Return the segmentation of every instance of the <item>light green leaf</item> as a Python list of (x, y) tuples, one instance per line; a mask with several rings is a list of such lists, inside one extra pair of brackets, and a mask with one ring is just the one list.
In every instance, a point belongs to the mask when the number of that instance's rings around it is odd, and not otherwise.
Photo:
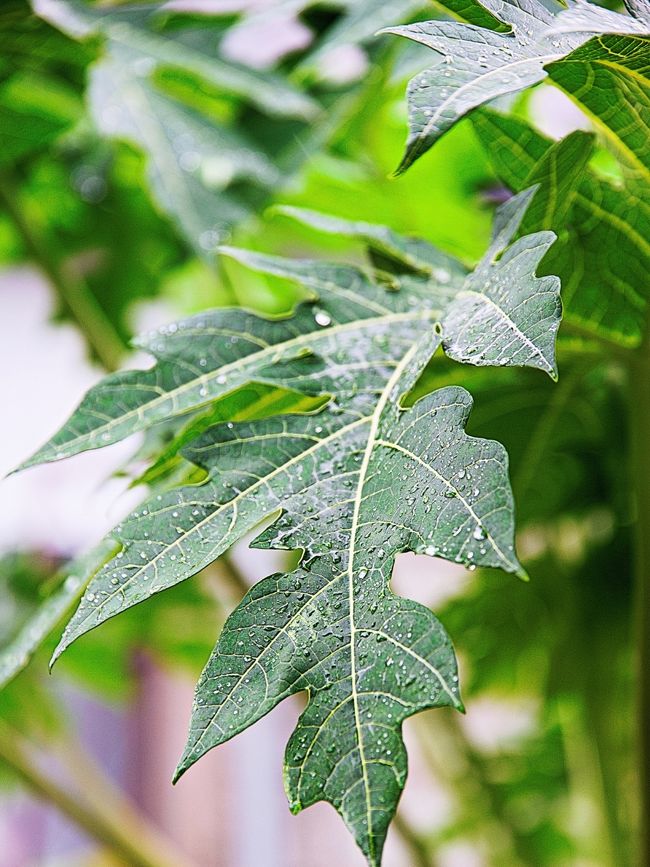
[(543, 153), (527, 175), (524, 182), (526, 189), (536, 185), (537, 190), (522, 220), (521, 231), (525, 233), (565, 226), (579, 186), (585, 175), (585, 170), (593, 150), (594, 138), (592, 134), (576, 131), (551, 146)]
[(350, 4), (333, 26), (329, 28), (314, 50), (308, 54), (298, 67), (300, 71), (309, 73), (317, 70), (321, 61), (327, 58), (327, 55), (344, 46), (363, 44), (371, 39), (382, 25), (406, 19), (424, 5), (421, 0), (395, 0), (390, 5), (381, 0), (358, 0)]
[(214, 112), (182, 102), (182, 94), (171, 93), (164, 72), (181, 68), (188, 94), (184, 94), (188, 102), (209, 87), (258, 107), (268, 115), (309, 118), (319, 109), (311, 99), (272, 73), (263, 73), (224, 61), (219, 55), (217, 33), (208, 27), (202, 30), (179, 28), (169, 31), (161, 30), (161, 9), (141, 6), (123, 9), (90, 7), (75, 0), (35, 0), (34, 7), (42, 17), (79, 39), (95, 34), (105, 36), (104, 55), (90, 69), (87, 96), (90, 112), (98, 130), (109, 137), (125, 139), (139, 146), (146, 156), (148, 177), (155, 201), (170, 216), (196, 253), (212, 263), (216, 246), (228, 240), (233, 226), (251, 214), (250, 200), (255, 198), (245, 186), (266, 191), (281, 181), (281, 172), (242, 130), (235, 131)]
[[(562, 282), (562, 296), (566, 321), (626, 346), (638, 345), (642, 339), (648, 298), (647, 275), (650, 271), (650, 218), (640, 195), (629, 181), (617, 185), (582, 167), (585, 153), (580, 143), (587, 140), (577, 133), (557, 145), (551, 142), (522, 120), (482, 110), (473, 115), (472, 122), (499, 176), (507, 186), (517, 192), (538, 181), (540, 187), (524, 219), (523, 227), (528, 233), (556, 223), (561, 235), (542, 261), (539, 275), (557, 274)], [(554, 169), (560, 165), (564, 168), (560, 173)]]
[(78, 600), (89, 581), (107, 560), (116, 553), (116, 542), (109, 538), (98, 545), (92, 551), (64, 567), (65, 579), (59, 588), (46, 598), (34, 614), (11, 642), (0, 650), (0, 690), (14, 679), (27, 665), (34, 654), (65, 615)]
[(199, 255), (212, 259), (216, 247), (230, 232), (230, 227), (250, 213), (250, 208), (227, 189), (234, 181), (247, 180), (261, 187), (271, 186), (279, 180), (279, 172), (266, 157), (241, 135), (215, 123), (162, 92), (152, 81), (149, 74), (138, 73), (137, 60), (127, 48), (115, 45), (108, 54), (91, 72), (88, 95), (92, 115), (99, 131), (111, 137), (127, 139), (139, 145), (147, 155), (148, 176), (153, 193), (161, 207), (175, 219), (181, 231)]
[(645, 186), (646, 211), (650, 214), (647, 192), (650, 186), (650, 82), (650, 31), (644, 26), (646, 37), (605, 35), (594, 38), (562, 60), (546, 67), (551, 80), (565, 91), (604, 131), (615, 152), (632, 172), (631, 178)]
[(261, 72), (223, 60), (218, 54), (217, 36), (200, 41), (186, 42), (176, 34), (174, 38), (155, 29), (158, 8), (142, 6), (123, 9), (91, 7), (76, 0), (33, 0), (34, 11), (41, 17), (73, 36), (81, 38), (98, 33), (106, 37), (110, 47), (120, 48), (149, 72), (159, 66), (175, 67), (195, 75), (225, 92), (247, 100), (269, 114), (307, 118), (314, 116), (319, 107), (310, 98), (273, 73)]

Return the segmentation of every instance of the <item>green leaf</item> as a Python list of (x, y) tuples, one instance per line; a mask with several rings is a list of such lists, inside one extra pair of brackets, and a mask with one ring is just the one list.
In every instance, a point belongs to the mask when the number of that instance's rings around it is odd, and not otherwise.
[(318, 291), (319, 301), (302, 303), (292, 317), (271, 321), (239, 309), (214, 310), (165, 327), (140, 339), (138, 345), (156, 356), (159, 364), (147, 370), (112, 374), (90, 390), (68, 423), (21, 468), (64, 458), (89, 449), (101, 447), (161, 421), (209, 406), (214, 400), (251, 381), (282, 386), (313, 394), (339, 390), (331, 376), (342, 367), (339, 362), (350, 363), (344, 352), (363, 343), (371, 349), (365, 363), (359, 358), (359, 370), (374, 360), (380, 362), (386, 349), (382, 342), (394, 330), (398, 340), (404, 339), (399, 327), (407, 330), (424, 317), (430, 327), (434, 297), (420, 299), (420, 306), (414, 307), (405, 293), (389, 293), (371, 282), (360, 270), (347, 266), (305, 262), (301, 263), (234, 250), (229, 253), (252, 267), (300, 281), (313, 293)]
[[(647, 49), (642, 35), (648, 35), (648, 28), (641, 21), (585, 3), (578, 3), (572, 9), (554, 14), (537, 0), (518, 0), (504, 3), (499, 0), (485, 0), (479, 5), (511, 28), (509, 33), (501, 33), (471, 24), (431, 21), (390, 28), (384, 31), (407, 37), (443, 55), (443, 59), (434, 66), (418, 74), (408, 86), (409, 133), (405, 154), (396, 172), (402, 173), (466, 113), (496, 98), (541, 82), (548, 74), (578, 102), (607, 125), (611, 123), (620, 130), (629, 131), (629, 114), (639, 96), (647, 103)], [(625, 76), (616, 86), (623, 110), (611, 112), (611, 93), (598, 79), (613, 76)], [(622, 37), (605, 37), (588, 42), (598, 32), (630, 33), (639, 35)], [(633, 133), (635, 143), (643, 137), (643, 125), (638, 134)]]
[(517, 91), (537, 83), (546, 76), (543, 65), (566, 54), (588, 37), (572, 35), (549, 36), (548, 29), (553, 19), (552, 14), (536, 0), (506, 3), (489, 0), (480, 5), (512, 28), (512, 33), (499, 33), (469, 24), (441, 21), (420, 22), (410, 25), (388, 28), (385, 32), (401, 35), (427, 46), (444, 56), (436, 65), (418, 74), (408, 85), (409, 133), (405, 154), (397, 170), (398, 174), (404, 171), (435, 143), (437, 139), (462, 117), (474, 108), (499, 96)]
[(441, 8), (445, 13), (449, 13), (456, 19), (468, 24), (487, 28), (498, 32), (507, 33), (511, 32), (512, 28), (497, 17), (483, 5), (475, 0), (434, 0), (435, 4)]
[(518, 230), (529, 203), (536, 192), (532, 188), (512, 198), (500, 210), (495, 221), (492, 243), (484, 258), (470, 275), (447, 309), (443, 321), (445, 353), (458, 361), (479, 365), (510, 365), (539, 367), (556, 380), (555, 341), (561, 318), (560, 282), (557, 277), (536, 278), (535, 273), (538, 265), (557, 237), (553, 232), (542, 232), (524, 236), (508, 247)]
[(352, 221), (334, 217), (311, 210), (289, 206), (276, 206), (272, 211), (292, 218), (321, 232), (360, 240), (368, 246), (372, 261), (389, 267), (391, 271), (408, 272), (429, 276), (441, 285), (449, 284), (459, 286), (466, 274), (466, 270), (455, 258), (444, 253), (429, 243), (418, 238), (402, 236), (386, 227), (362, 221)]
[(542, 232), (515, 243), (502, 258), (498, 258), (512, 241), (535, 193), (533, 189), (514, 198), (503, 207), (495, 224), (492, 245), (473, 273), (469, 275), (452, 259), (422, 240), (400, 236), (384, 227), (357, 221), (345, 221), (302, 209), (283, 207), (276, 209), (322, 231), (358, 238), (368, 244), (373, 261), (390, 262), (391, 271), (405, 270), (430, 275), (435, 281), (448, 287), (449, 299), (443, 319), (444, 347), (447, 354), (458, 361), (480, 365), (508, 364), (538, 367), (556, 379), (557, 371), (554, 356), (554, 344), (561, 317), (560, 286), (556, 277), (540, 280), (534, 277), (537, 266), (555, 239), (553, 232)]
[[(140, 343), (159, 359), (152, 369), (115, 374), (91, 390), (69, 422), (28, 464), (92, 448), (169, 419), (188, 420), (178, 433), (182, 456), (204, 471), (204, 481), (155, 493), (113, 532), (122, 549), (93, 577), (54, 654), (53, 661), (78, 637), (132, 606), (193, 576), (251, 531), (258, 531), (255, 546), (303, 551), (302, 563), (294, 572), (265, 579), (250, 592), (230, 618), (199, 686), (190, 738), (179, 774), (207, 750), (245, 728), (292, 692), (308, 689), (309, 703), (288, 746), (285, 778), (294, 811), (324, 798), (338, 808), (371, 865), (379, 865), (385, 836), (406, 776), (406, 759), (400, 732), (402, 720), (423, 708), (446, 705), (460, 708), (455, 657), (445, 630), (427, 609), (390, 594), (389, 583), (396, 554), (407, 551), (442, 557), (468, 567), (493, 566), (526, 577), (514, 551), (514, 516), (505, 449), (497, 443), (465, 435), (472, 398), (462, 387), (441, 388), (405, 409), (403, 403), (444, 339), (450, 354), (464, 352), (463, 335), (452, 332), (472, 292), (481, 304), (500, 305), (492, 336), (499, 350), (472, 362), (502, 364), (504, 347), (513, 347), (510, 362), (554, 370), (552, 342), (559, 311), (556, 281), (534, 281), (534, 269), (551, 239), (545, 232), (512, 243), (533, 191), (512, 199), (497, 213), (493, 242), (477, 270), (461, 279), (463, 267), (456, 263), (441, 286), (435, 276), (441, 261), (435, 249), (366, 224), (348, 224), (348, 229), (399, 259), (416, 255), (422, 269), (396, 272), (389, 290), (355, 267), (285, 259), (234, 249), (224, 251), (252, 269), (300, 283), (313, 296), (286, 319), (269, 320), (235, 309), (213, 311), (153, 333)], [(322, 399), (311, 412), (261, 416), (239, 389), (250, 381)], [(330, 231), (342, 226), (335, 220), (310, 213), (306, 219)], [(536, 319), (522, 314), (520, 307), (547, 318), (541, 332)], [(258, 418), (236, 421), (249, 411)]]
[(650, 28), (650, 4), (649, 0), (626, 0), (625, 4), (630, 14), (637, 18)]
[(33, 0), (34, 11), (46, 20), (73, 36), (83, 38), (99, 33), (106, 37), (110, 47), (118, 47), (134, 59), (140, 58), (140, 66), (151, 72), (157, 66), (175, 67), (195, 75), (226, 93), (242, 98), (270, 114), (305, 118), (314, 117), (319, 107), (305, 94), (290, 85), (279, 76), (269, 72), (264, 73), (220, 59), (217, 49), (217, 34), (210, 38), (210, 30), (206, 30), (206, 39), (185, 41), (158, 31), (155, 24), (159, 9), (140, 6), (124, 9), (91, 7), (77, 0)]
[[(156, 203), (169, 215), (197, 254), (212, 262), (216, 246), (229, 238), (232, 226), (251, 214), (250, 198), (255, 199), (255, 190), (267, 191), (281, 180), (281, 172), (243, 130), (232, 130), (206, 98), (204, 106), (197, 98), (207, 89), (216, 89), (221, 97), (237, 97), (272, 116), (307, 119), (313, 117), (319, 108), (308, 96), (293, 88), (281, 77), (228, 63), (218, 55), (218, 32), (207, 26), (199, 31), (189, 28), (161, 31), (162, 11), (143, 7), (124, 9), (100, 9), (70, 0), (35, 0), (34, 8), (44, 18), (79, 39), (98, 34), (105, 38), (103, 57), (91, 67), (87, 95), (90, 112), (98, 130), (109, 137), (125, 139), (141, 147), (147, 159), (148, 177)], [(174, 69), (176, 86), (181, 69), (185, 87), (172, 88), (164, 73)]]
[[(391, 358), (391, 343), (379, 345), (391, 332), (400, 341), (421, 320), (430, 323), (438, 320), (460, 290), (475, 294), (478, 280), (469, 275), (461, 284), (462, 266), (439, 253), (433, 246), (392, 235), (385, 228), (362, 225), (366, 237), (381, 238), (385, 249), (402, 256), (415, 249), (423, 267), (431, 268), (430, 275), (400, 275), (388, 291), (363, 272), (350, 266), (290, 260), (229, 248), (221, 250), (251, 268), (300, 283), (312, 296), (313, 301), (301, 303), (292, 317), (271, 321), (239, 309), (215, 310), (163, 328), (140, 339), (137, 344), (159, 360), (151, 369), (112, 374), (90, 390), (69, 421), (19, 469), (57, 460), (114, 442), (163, 420), (196, 411), (251, 381), (289, 388), (308, 394), (337, 394), (342, 384), (333, 374), (353, 378), (348, 353), (355, 347), (368, 346), (366, 359), (357, 361), (361, 370), (373, 359), (381, 361), (385, 350)], [(486, 259), (479, 266), (481, 279), (490, 280), (505, 268), (514, 281), (511, 287), (519, 305), (522, 293), (528, 302), (536, 304), (537, 284), (531, 278), (538, 259), (534, 252), (552, 241), (547, 234), (528, 238), (529, 252), (511, 267), (507, 256), (500, 266)], [(506, 248), (531, 197), (522, 195), (500, 213), (503, 220), (488, 254), (490, 260)], [(554, 371), (549, 339), (535, 331), (524, 338), (529, 344), (541, 340), (535, 351), (514, 354), (511, 364), (528, 364)], [(507, 341), (511, 325), (506, 314), (500, 321)], [(341, 224), (320, 215), (317, 221), (330, 227)], [(491, 353), (483, 359), (475, 358), (474, 363), (494, 364)], [(534, 323), (518, 322), (522, 332)], [(445, 341), (451, 341), (455, 335), (445, 332)], [(504, 301), (503, 313), (512, 312)], [(556, 285), (554, 308), (558, 315)], [(523, 250), (519, 240), (515, 253)]]
[(561, 229), (559, 238), (546, 255), (538, 271), (540, 275), (557, 274), (562, 282), (562, 295), (567, 321), (626, 346), (637, 346), (642, 340), (648, 299), (647, 274), (650, 270), (650, 218), (639, 191), (627, 180), (617, 186), (583, 166), (589, 137), (577, 132), (555, 145), (522, 120), (482, 109), (473, 115), (472, 123), (498, 174), (505, 184), (517, 192), (538, 181), (539, 189), (524, 219), (523, 227), (528, 233), (554, 225)]
[[(307, 689), (310, 700), (288, 744), (285, 761), (285, 783), (293, 812), (325, 798), (340, 812), (371, 865), (379, 864), (386, 832), (406, 777), (406, 757), (401, 737), (401, 722), (423, 708), (448, 705), (460, 709), (455, 658), (448, 638), (432, 614), (420, 605), (393, 596), (388, 589), (395, 554), (408, 549), (473, 562), (492, 561), (513, 570), (511, 505), (505, 452), (498, 444), (467, 437), (463, 430), (472, 400), (464, 389), (445, 388), (421, 400), (411, 410), (400, 411), (397, 400), (402, 389), (410, 387), (431, 350), (426, 344), (408, 351), (388, 381), (370, 417), (338, 446), (333, 469), (321, 459), (313, 464), (300, 492), (282, 500), (283, 517), (257, 540), (266, 547), (304, 547), (308, 552), (301, 568), (289, 574), (270, 576), (250, 591), (227, 622), (214, 653), (199, 681), (188, 743), (177, 772), (178, 776), (204, 753), (249, 726), (288, 695)], [(265, 448), (266, 460), (282, 459), (283, 438)], [(224, 467), (224, 455), (215, 454), (215, 462)]]
[(228, 236), (230, 227), (250, 214), (250, 207), (226, 188), (243, 179), (262, 187), (273, 186), (279, 179), (279, 173), (272, 163), (243, 136), (215, 123), (162, 92), (147, 74), (143, 76), (134, 71), (134, 56), (128, 49), (115, 45), (107, 56), (91, 72), (88, 94), (92, 115), (99, 131), (111, 137), (125, 138), (139, 145), (147, 155), (148, 177), (154, 196), (164, 211), (171, 215), (199, 255), (212, 259), (218, 242)]
[(542, 229), (547, 230), (566, 225), (578, 188), (584, 177), (588, 162), (592, 155), (594, 140), (594, 135), (580, 131), (576, 131), (549, 147), (532, 167), (524, 179), (524, 187), (529, 188), (536, 184), (537, 190), (532, 202), (526, 211), (521, 227), (521, 232), (526, 233)]
[(98, 545), (95, 549), (66, 566), (64, 571), (65, 579), (59, 588), (44, 600), (40, 606), (24, 625), (12, 641), (0, 650), (0, 690), (12, 680), (24, 669), (35, 652), (64, 616), (78, 600), (89, 581), (107, 560), (115, 554), (116, 546), (115, 541), (109, 538)]
[[(647, 144), (650, 137), (650, 39), (639, 36), (604, 35), (594, 38), (559, 62), (548, 65), (547, 70), (552, 81), (561, 88), (603, 129), (614, 149), (625, 165), (632, 169), (634, 178), (650, 189), (650, 150)], [(648, 28), (640, 25), (648, 36)], [(623, 19), (635, 23), (633, 19)], [(646, 212), (650, 211), (646, 203)]]

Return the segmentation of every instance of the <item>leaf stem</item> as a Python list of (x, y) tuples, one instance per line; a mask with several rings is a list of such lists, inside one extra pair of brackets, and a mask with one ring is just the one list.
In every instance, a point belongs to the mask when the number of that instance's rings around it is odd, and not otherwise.
[(11, 176), (5, 172), (0, 174), (0, 204), (11, 219), (22, 240), (29, 255), (44, 272), (58, 297), (83, 334), (90, 349), (109, 372), (117, 369), (125, 352), (124, 343), (85, 282), (70, 264), (58, 262), (51, 252), (46, 241), (20, 207), (18, 192), (13, 183)]
[(638, 863), (642, 865), (650, 865), (650, 446), (650, 341), (648, 337), (636, 355), (632, 369), (630, 394), (632, 433), (632, 482), (635, 486), (636, 512), (635, 535), (635, 597), (637, 672), (637, 727), (638, 747), (640, 827), (639, 844), (640, 848)]
[[(27, 741), (6, 722), (0, 720), (0, 760), (20, 778), (35, 794), (51, 803), (76, 824), (131, 867), (188, 867), (188, 862), (174, 850), (170, 841), (160, 839), (157, 832), (135, 812), (123, 797), (89, 760), (81, 762), (78, 782), (83, 786), (84, 796), (80, 797), (44, 773), (30, 754), (32, 751)], [(80, 757), (78, 743), (74, 748), (75, 756)], [(65, 762), (70, 763), (70, 749)]]

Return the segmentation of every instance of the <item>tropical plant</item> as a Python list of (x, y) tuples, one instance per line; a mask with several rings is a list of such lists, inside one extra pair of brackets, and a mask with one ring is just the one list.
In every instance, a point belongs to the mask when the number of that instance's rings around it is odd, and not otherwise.
[[(261, 113), (314, 118), (312, 140), (337, 139), (322, 107), (339, 116), (340, 132), (373, 120), (373, 92), (319, 99), (287, 81), (216, 61), (207, 49), (212, 32), (147, 9), (96, 9), (64, 0), (38, 0), (37, 12), (75, 38), (102, 34), (102, 54), (92, 60), (88, 94), (96, 127), (102, 135), (129, 139), (140, 148), (152, 197), (208, 270), (217, 252), (222, 273), (243, 287), (221, 301), (240, 301), (260, 286), (245, 269), (291, 289), (263, 315), (234, 305), (202, 312), (142, 336), (136, 345), (156, 358), (153, 368), (113, 373), (88, 392), (67, 423), (19, 469), (74, 456), (144, 430), (149, 496), (37, 611), (0, 657), (2, 680), (14, 678), (72, 603), (84, 593), (52, 658), (94, 627), (197, 574), (252, 531), (256, 547), (302, 551), (295, 569), (265, 578), (247, 592), (226, 621), (197, 686), (189, 736), (177, 778), (208, 750), (238, 734), (291, 694), (306, 691), (309, 699), (286, 749), (285, 782), (292, 811), (326, 799), (339, 811), (371, 865), (377, 865), (407, 773), (401, 723), (422, 709), (446, 706), (462, 710), (456, 656), (444, 626), (426, 607), (395, 595), (388, 589), (396, 555), (409, 551), (527, 577), (515, 551), (514, 507), (505, 448), (485, 435), (501, 438), (510, 452), (521, 526), (539, 538), (535, 559), (559, 571), (557, 524), (570, 519), (585, 550), (628, 551), (629, 511), (620, 494), (635, 479), (640, 646), (646, 648), (650, 469), (642, 444), (650, 437), (646, 308), (650, 259), (648, 156), (648, 8), (636, 2), (627, 16), (581, 2), (567, 10), (534, 1), (444, 3), (457, 20), (422, 21), (388, 28), (444, 55), (409, 84), (409, 140), (398, 172), (404, 172), (471, 110), (469, 122), (503, 186), (488, 249), (475, 266), (431, 243), (364, 220), (347, 220), (293, 205), (275, 209), (310, 230), (362, 243), (368, 256), (363, 266), (282, 257), (224, 245), (233, 229), (286, 182), (297, 153), (241, 138)], [(535, 130), (519, 106), (509, 115), (481, 106), (547, 78), (576, 100), (603, 135), (577, 131), (557, 143)], [(453, 640), (472, 650), (471, 621), (497, 623), (493, 594), (479, 588), (466, 610), (448, 607), (442, 622), (458, 623)], [(358, 4), (296, 68), (300, 80), (313, 81), (320, 57), (354, 21), (353, 39), (367, 40), (368, 4)], [(612, 468), (621, 417), (625, 405), (638, 447), (624, 481)], [(611, 847), (631, 863), (629, 832), (612, 789)], [(558, 387), (532, 379), (516, 368), (535, 367), (557, 380), (556, 337), (560, 321), (560, 279), (565, 315), (558, 342), (562, 376)], [(5, 195), (7, 208), (33, 253), (42, 249), (15, 202)], [(608, 624), (589, 597), (591, 609), (569, 598), (565, 607), (577, 625), (590, 609), (594, 622)], [(59, 262), (40, 255), (65, 301), (69, 281)], [(529, 837), (513, 833), (518, 858), (542, 863)], [(559, 709), (568, 689), (550, 679), (541, 686)], [(267, 121), (282, 141), (291, 142), (295, 121)], [(650, 689), (640, 677), (640, 727), (650, 714)], [(585, 558), (577, 557), (567, 579), (584, 583)], [(480, 655), (501, 667), (500, 647), (488, 646)], [(528, 607), (516, 583), (499, 592)], [(59, 137), (67, 122), (57, 114), (47, 135)], [(625, 632), (629, 607), (610, 617)], [(612, 678), (630, 663), (622, 646)], [(610, 645), (588, 663), (609, 665)], [(533, 433), (516, 428), (523, 407)], [(606, 753), (606, 724), (593, 737)], [(598, 533), (603, 512), (616, 531)], [(481, 396), (471, 419), (472, 399), (464, 384)], [(406, 66), (422, 64), (418, 52), (406, 56)], [(214, 222), (216, 188), (223, 217)], [(531, 630), (545, 627), (530, 613)], [(99, 354), (105, 339), (89, 341)], [(151, 115), (161, 129), (141, 122)], [(419, 4), (403, 4), (405, 17)]]

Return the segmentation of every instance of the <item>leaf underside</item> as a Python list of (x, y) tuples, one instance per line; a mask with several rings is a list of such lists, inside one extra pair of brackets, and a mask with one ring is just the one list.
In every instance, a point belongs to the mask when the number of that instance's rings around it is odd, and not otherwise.
[(566, 321), (625, 346), (638, 346), (642, 340), (650, 288), (647, 278), (650, 268), (650, 220), (647, 198), (630, 178), (617, 185), (584, 167), (591, 149), (591, 136), (579, 131), (557, 143), (551, 142), (521, 119), (482, 109), (472, 116), (472, 123), (500, 179), (514, 191), (523, 190), (532, 183), (540, 183), (540, 188), (524, 219), (522, 230), (532, 232), (554, 225), (563, 227), (557, 242), (551, 247), (540, 265), (539, 274), (562, 274), (562, 296)]

